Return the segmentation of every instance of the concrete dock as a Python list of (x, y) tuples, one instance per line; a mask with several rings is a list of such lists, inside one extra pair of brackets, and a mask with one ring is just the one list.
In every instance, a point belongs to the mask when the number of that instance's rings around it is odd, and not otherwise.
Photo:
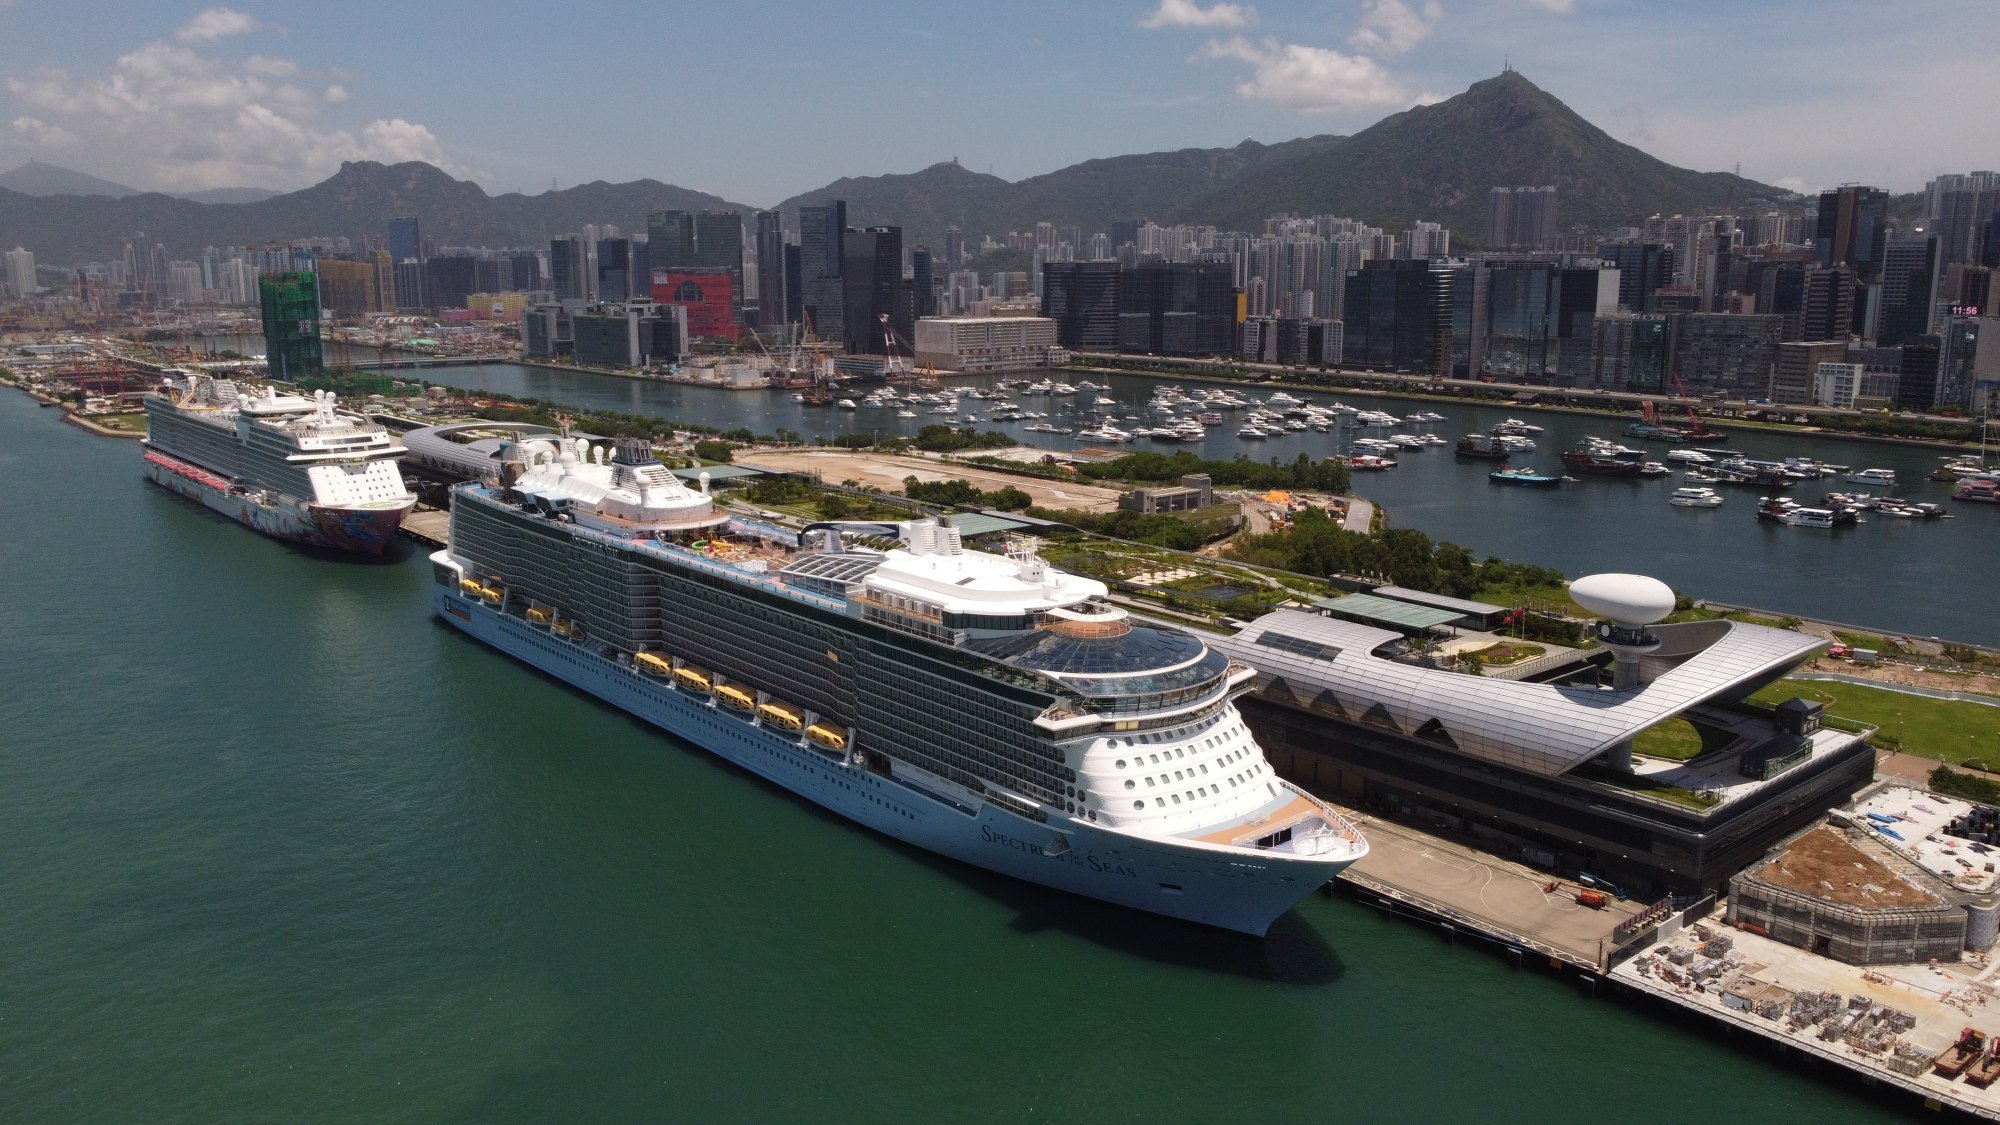
[[(1860, 967), (1837, 962), (1776, 941), (1717, 925), (1705, 928), (1712, 936), (1726, 936), (1734, 964), (1699, 988), (1671, 954), (1699, 963), (1696, 947), (1704, 944), (1695, 928), (1684, 929), (1614, 967), (1607, 976), (1616, 986), (1699, 1014), (1782, 1047), (1857, 1072), (1865, 1082), (1892, 1085), (1919, 1097), (1932, 1109), (1948, 1107), (1985, 1119), (2000, 1120), (2000, 1084), (1984, 1089), (1933, 1073), (1928, 1059), (1949, 1047), (1968, 1026), (1992, 1036), (2000, 1031), (2000, 1004), (1990, 981), (2000, 962)], [(1837, 1012), (1861, 1013), (1877, 1007), (1905, 1015), (1915, 1022), (1893, 1038), (1906, 1046), (1900, 1073), (1895, 1049), (1878, 1045), (1894, 1041), (1884, 1032), (1873, 1047), (1861, 1033), (1829, 1035), (1833, 1017), (1807, 1022), (1796, 1015), (1788, 996), (1801, 994), (1838, 993)], [(1758, 991), (1778, 998), (1758, 1012)], [(1855, 1028), (1867, 1028), (1867, 1021), (1851, 1015)]]
[(450, 516), (448, 510), (432, 508), (420, 504), (407, 514), (398, 530), (403, 536), (434, 548), (441, 548), (446, 545)]

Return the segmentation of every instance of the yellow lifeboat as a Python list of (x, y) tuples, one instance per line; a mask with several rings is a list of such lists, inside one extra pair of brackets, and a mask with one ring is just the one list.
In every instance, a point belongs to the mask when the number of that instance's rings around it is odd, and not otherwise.
[(584, 636), (585, 630), (583, 624), (573, 619), (567, 625), (566, 632), (568, 636), (574, 639), (579, 639)]
[(849, 739), (849, 733), (847, 727), (823, 721), (814, 723), (806, 729), (807, 737), (814, 743), (825, 748), (838, 751), (847, 749)]
[(540, 624), (549, 624), (553, 619), (553, 611), (546, 607), (532, 606), (526, 611), (526, 616), (529, 621)]
[(712, 688), (712, 681), (708, 672), (692, 665), (684, 665), (673, 670), (673, 675), (677, 683), (685, 688), (704, 693), (709, 692)]
[(499, 605), (504, 597), (504, 588), (493, 586), (483, 586), (480, 591), (480, 597), (490, 605)]
[(758, 714), (767, 725), (791, 732), (798, 732), (804, 726), (804, 716), (800, 709), (788, 703), (773, 700), (769, 700), (758, 708)]
[(655, 653), (649, 652), (636, 653), (633, 659), (636, 667), (645, 672), (663, 677), (672, 675), (674, 671), (670, 661)]
[(469, 597), (477, 598), (483, 594), (483, 588), (480, 582), (473, 578), (462, 578), (459, 583), (460, 592)]
[(754, 694), (743, 688), (729, 683), (715, 689), (716, 698), (724, 705), (736, 710), (748, 713), (756, 710), (757, 706)]

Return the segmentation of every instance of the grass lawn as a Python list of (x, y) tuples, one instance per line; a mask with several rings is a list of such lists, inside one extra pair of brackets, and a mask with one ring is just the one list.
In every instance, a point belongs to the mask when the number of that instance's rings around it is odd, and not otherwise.
[(1633, 739), (1633, 752), (1647, 756), (1682, 761), (1691, 760), (1704, 750), (1704, 742), (1698, 729), (1685, 718), (1674, 717), (1643, 731)]
[(86, 420), (103, 428), (136, 433), (144, 433), (147, 429), (147, 416), (143, 413), (132, 413), (128, 414), (98, 415), (87, 416)]
[(1905, 752), (1954, 764), (1968, 764), (2000, 769), (2000, 708), (1959, 701), (1938, 700), (1883, 689), (1840, 683), (1784, 680), (1750, 696), (1751, 701), (1774, 705), (1797, 696), (1828, 703), (1830, 714), (1879, 727), (1876, 742), (1896, 746)]

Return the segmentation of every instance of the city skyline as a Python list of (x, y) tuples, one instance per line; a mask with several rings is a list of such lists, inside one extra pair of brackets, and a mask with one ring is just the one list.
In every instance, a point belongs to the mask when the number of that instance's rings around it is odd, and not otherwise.
[[(546, 10), (500, 5), (476, 21), (420, 8), (363, 13), (239, 3), (231, 6), (109, 4), (88, 23), (42, 0), (0, 1), (0, 167), (37, 159), (155, 191), (248, 186), (290, 191), (324, 179), (345, 159), (425, 160), (496, 193), (649, 177), (761, 206), (844, 177), (910, 172), (950, 158), (1013, 181), (1096, 157), (1356, 131), (1412, 105), (1441, 99), (1510, 64), (1615, 136), (1674, 164), (1805, 190), (1853, 181), (1913, 192), (1935, 173), (1992, 165), (2000, 124), (1937, 112), (1943, 90), (1979, 87), (1979, 45), (2000, 33), (2000, 9), (1963, 0), (1938, 0), (1891, 23), (1866, 4), (1777, 3), (1710, 15), (1613, 0), (1501, 0), (1447, 4), (1393, 0), (1291, 5), (1132, 0), (1080, 10), (1042, 3), (960, 13), (890, 1), (838, 12), (755, 5), (674, 13), (675, 50), (631, 69), (628, 88), (606, 78), (604, 43), (644, 26), (628, 9), (587, 2), (564, 9), (555, 34), (522, 34)], [(622, 107), (653, 100), (662, 116), (602, 111), (596, 96)], [(648, 121), (672, 121), (656, 145), (645, 137)]]

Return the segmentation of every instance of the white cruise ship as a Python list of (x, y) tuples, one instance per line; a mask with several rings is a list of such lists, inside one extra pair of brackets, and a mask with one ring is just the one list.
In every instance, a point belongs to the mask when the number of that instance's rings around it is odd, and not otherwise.
[(1362, 836), (1325, 804), (1276, 776), (1233, 705), (1254, 674), (1190, 633), (1111, 607), (1104, 584), (1051, 568), (1025, 539), (1001, 555), (966, 548), (947, 522), (810, 526), (803, 534), (729, 516), (658, 464), (644, 441), (621, 439), (615, 452), (567, 436), (504, 449), (502, 479), (459, 486), (454, 495), (449, 547), (433, 555), (441, 619), (543, 671), (863, 825), (944, 855), (1063, 891), (1260, 936), (1274, 920), (1368, 851)]
[(195, 374), (168, 379), (147, 396), (146, 473), (154, 482), (274, 537), (311, 546), (369, 554), (382, 554), (417, 497), (405, 486), (396, 461), (407, 451), (384, 427), (351, 412), (338, 411), (331, 392), (316, 392), (309, 398)]

